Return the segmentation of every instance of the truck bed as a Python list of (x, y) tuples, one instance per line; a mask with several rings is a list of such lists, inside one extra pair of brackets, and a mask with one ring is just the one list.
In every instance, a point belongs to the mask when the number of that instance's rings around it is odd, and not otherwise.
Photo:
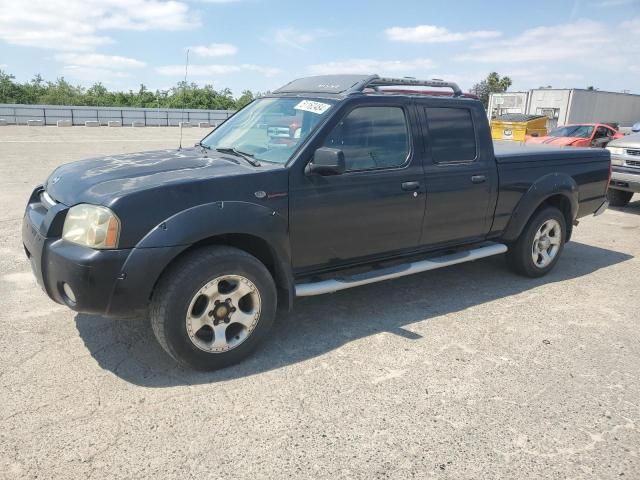
[[(609, 176), (610, 155), (608, 150), (592, 148), (554, 147), (543, 145), (527, 145), (510, 142), (494, 141), (494, 147), (499, 179), (499, 190), (492, 232), (498, 232), (506, 228), (520, 201), (530, 189), (541, 189), (544, 182), (552, 191), (562, 186), (568, 191), (577, 192), (577, 218), (592, 214), (605, 202)], [(568, 175), (571, 184), (566, 186)]]
[(591, 159), (597, 162), (603, 161), (609, 157), (608, 151), (603, 149), (589, 148), (563, 147), (559, 147), (540, 144), (527, 144), (505, 141), (494, 141), (494, 151), (497, 163), (499, 164), (519, 162), (533, 162), (545, 160), (560, 160), (565, 161), (579, 158), (580, 162)]

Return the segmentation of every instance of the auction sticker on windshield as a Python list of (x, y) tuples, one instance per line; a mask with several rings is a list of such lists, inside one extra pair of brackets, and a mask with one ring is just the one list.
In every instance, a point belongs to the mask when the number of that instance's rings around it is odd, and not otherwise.
[(293, 109), (306, 111), (320, 115), (326, 112), (331, 106), (331, 104), (324, 103), (320, 102), (307, 100), (303, 100), (296, 105)]

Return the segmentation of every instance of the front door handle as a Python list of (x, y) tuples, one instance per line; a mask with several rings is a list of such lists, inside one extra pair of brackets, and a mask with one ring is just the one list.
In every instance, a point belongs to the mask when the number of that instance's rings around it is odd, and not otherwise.
[(419, 189), (420, 187), (420, 183), (418, 182), (403, 182), (401, 185), (402, 190), (407, 191), (415, 191)]
[(486, 176), (484, 175), (473, 175), (471, 178), (472, 183), (476, 184), (483, 183), (486, 181)]

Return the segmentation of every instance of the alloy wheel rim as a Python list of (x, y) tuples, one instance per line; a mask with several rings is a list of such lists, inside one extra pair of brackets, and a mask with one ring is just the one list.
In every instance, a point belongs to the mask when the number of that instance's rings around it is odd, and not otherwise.
[(559, 222), (554, 219), (549, 219), (543, 223), (535, 234), (532, 246), (532, 259), (537, 268), (544, 268), (553, 262), (559, 251), (562, 238), (562, 228)]
[(261, 309), (261, 301), (259, 292), (255, 285), (247, 278), (239, 275), (224, 275), (216, 278), (208, 282), (196, 292), (189, 305), (186, 316), (186, 328), (190, 341), (199, 349), (209, 353), (224, 353), (237, 347), (245, 341), (251, 334), (259, 321)]

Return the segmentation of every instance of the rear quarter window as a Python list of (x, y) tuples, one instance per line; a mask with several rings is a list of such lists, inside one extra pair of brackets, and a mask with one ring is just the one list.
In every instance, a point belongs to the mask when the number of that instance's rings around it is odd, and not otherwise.
[(429, 107), (425, 108), (427, 118), (427, 125), (429, 134), (428, 140), (433, 158), (435, 163), (460, 162), (466, 162), (475, 161), (477, 154), (477, 150), (475, 130), (470, 110), (463, 108), (439, 107)]

